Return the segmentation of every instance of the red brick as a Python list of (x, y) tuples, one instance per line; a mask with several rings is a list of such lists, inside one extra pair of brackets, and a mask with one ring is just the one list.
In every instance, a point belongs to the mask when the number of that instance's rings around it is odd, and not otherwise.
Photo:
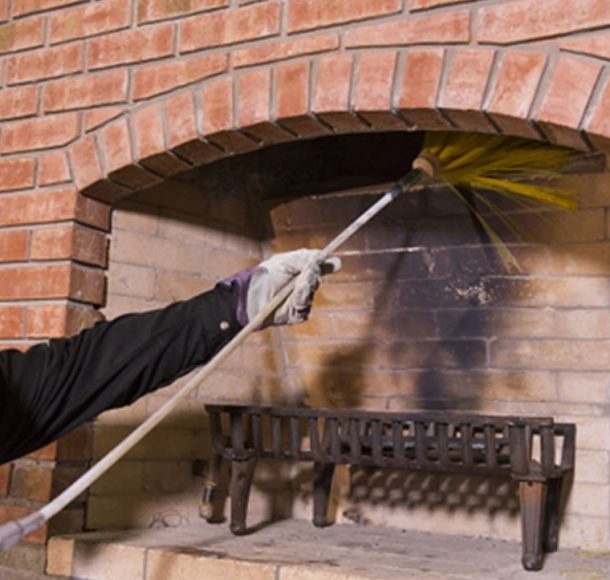
[(310, 65), (309, 61), (300, 61), (280, 64), (276, 70), (276, 112), (278, 119), (285, 119), (288, 117), (296, 117), (300, 115), (305, 115), (309, 113), (309, 77)]
[(75, 219), (80, 223), (93, 226), (96, 228), (106, 231), (110, 231), (110, 220), (111, 208), (109, 205), (87, 197), (74, 190), (73, 192), (76, 197), (76, 204)]
[[(16, 520), (30, 515), (35, 510), (12, 505), (0, 504), (0, 523)], [(47, 537), (47, 523), (45, 525), (33, 532), (23, 537), (26, 543), (43, 544)]]
[(8, 267), (0, 270), (0, 299), (7, 300), (70, 298), (83, 302), (99, 304), (103, 301), (104, 289), (104, 277), (103, 270), (65, 265), (60, 265), (13, 267)]
[(559, 41), (559, 45), (562, 49), (577, 53), (599, 57), (610, 61), (610, 34), (605, 33), (594, 36), (589, 36), (582, 38), (578, 38)]
[(0, 231), (0, 262), (13, 262), (26, 260), (28, 255), (29, 233), (24, 230), (9, 230), (5, 231)]
[[(66, 306), (54, 304), (50, 305), (32, 306), (27, 309), (27, 315), (26, 336), (29, 338), (53, 338), (65, 336), (66, 320)], [(47, 451), (55, 453), (56, 447), (50, 449), (42, 448)]]
[(52, 467), (43, 467), (29, 464), (18, 463), (14, 465), (11, 481), (10, 493), (11, 497), (41, 502), (48, 501), (50, 497), (53, 471)]
[[(30, 338), (53, 338), (66, 336), (67, 332), (67, 322), (69, 313), (73, 306), (62, 303), (60, 304), (50, 304), (31, 306), (27, 308), (27, 315), (26, 336)], [(44, 457), (42, 458), (54, 459), (57, 451), (57, 446), (53, 445), (52, 447), (44, 448), (38, 452), (44, 455), (51, 455), (51, 457)]]
[(409, 8), (413, 11), (421, 10), (435, 7), (448, 5), (467, 2), (474, 2), (477, 0), (412, 0)]
[(107, 175), (133, 163), (133, 159), (131, 151), (131, 143), (129, 131), (126, 120), (120, 120), (102, 129), (100, 133), (100, 144), (105, 162), (105, 168)]
[(480, 110), (489, 76), (494, 56), (493, 50), (463, 49), (456, 53), (450, 65), (446, 82), (440, 97), (441, 105), (447, 108)]
[(14, 51), (42, 46), (44, 42), (44, 19), (39, 17), (21, 20), (13, 22), (0, 26), (0, 53), (8, 53)]
[(202, 91), (203, 101), (203, 133), (207, 135), (228, 130), (234, 128), (233, 115), (233, 81), (229, 78), (216, 81), (205, 86)]
[(63, 225), (59, 226), (33, 230), (32, 235), (32, 242), (30, 255), (32, 260), (70, 259), (72, 252), (72, 246), (73, 230), (72, 226)]
[(349, 97), (351, 82), (353, 63), (353, 55), (344, 53), (334, 55), (326, 56), (320, 59), (318, 66), (316, 82), (315, 87), (313, 109), (317, 112), (322, 112), (347, 111), (349, 107)]
[(138, 22), (147, 22), (165, 19), (208, 10), (228, 6), (228, 0), (197, 0), (167, 2), (167, 0), (146, 0), (138, 3)]
[(280, 34), (280, 3), (275, 0), (233, 10), (216, 12), (190, 18), (180, 24), (180, 52), (187, 52), (207, 48), (216, 47)]
[(23, 15), (67, 6), (85, 2), (86, 0), (20, 0), (14, 3), (13, 8), (13, 16), (15, 17)]
[(227, 70), (227, 56), (222, 54), (215, 54), (196, 57), (191, 59), (159, 64), (137, 69), (133, 75), (133, 82), (132, 95), (134, 100), (141, 100), (190, 84), (221, 73)]
[(524, 51), (513, 51), (505, 54), (501, 63), (491, 98), (487, 109), (494, 120), (506, 133), (533, 138), (538, 136), (527, 120), (544, 70), (547, 58), (543, 53)]
[(0, 496), (6, 496), (8, 493), (10, 482), (10, 477), (12, 468), (12, 464), (8, 464), (0, 465)]
[(82, 193), (89, 199), (94, 200), (105, 205), (109, 204), (113, 204), (133, 193), (132, 189), (113, 181), (108, 178), (104, 178), (89, 185), (82, 189)]
[(232, 131), (234, 127), (233, 114), (233, 78), (224, 78), (203, 87), (202, 94), (203, 107), (202, 114), (202, 127), (204, 136), (214, 144), (231, 153), (238, 153), (247, 151), (256, 147), (255, 143), (237, 131)]
[[(120, 188), (116, 193), (108, 197), (112, 193), (101, 187), (100, 190), (104, 196), (102, 200), (113, 202), (128, 195), (132, 192), (159, 184), (163, 181), (162, 177), (151, 172), (139, 165), (134, 163), (123, 167), (113, 172), (109, 175), (110, 183), (115, 184)], [(118, 198), (113, 198), (114, 195), (118, 195)], [(91, 193), (88, 190), (87, 195)], [(95, 195), (91, 194), (95, 198)]]
[(73, 267), (71, 273), (69, 297), (79, 302), (84, 302), (97, 305), (101, 305), (104, 301), (105, 295), (105, 280), (104, 271), (100, 269)]
[(601, 65), (575, 58), (563, 56), (558, 61), (554, 69), (540, 108), (536, 116), (539, 122), (575, 129), (579, 127), (592, 92), (601, 71)]
[(470, 13), (466, 11), (439, 13), (406, 19), (397, 19), (386, 23), (359, 27), (345, 32), (345, 41), (346, 47), (357, 47), (397, 45), (409, 45), (425, 43), (467, 43), (470, 39)]
[(89, 41), (88, 54), (88, 64), (91, 69), (101, 68), (128, 63), (136, 63), (166, 57), (173, 54), (174, 34), (174, 24), (162, 24), (142, 29), (135, 29), (103, 36)]
[(0, 299), (7, 300), (41, 298), (62, 298), (68, 296), (70, 288), (70, 265), (59, 265), (58, 266), (30, 267), (32, 266), (4, 268), (0, 270)]
[(610, 25), (610, 4), (604, 0), (515, 0), (479, 8), (478, 41), (496, 44), (507, 44), (548, 37)]
[(133, 116), (132, 125), (135, 153), (136, 158), (141, 165), (153, 172), (163, 176), (168, 176), (189, 169), (189, 165), (179, 160), (166, 149), (166, 145), (163, 114), (160, 104), (156, 103), (137, 111)]
[(271, 69), (259, 69), (241, 74), (238, 79), (238, 125), (247, 135), (264, 144), (275, 143), (293, 139), (293, 135), (271, 122)]
[(0, 309), (0, 338), (4, 339), (21, 337), (23, 332), (23, 317), (24, 311), (23, 307), (17, 306), (2, 306)]
[(108, 72), (72, 77), (46, 83), (43, 104), (45, 111), (56, 111), (91, 107), (97, 105), (125, 102), (127, 98), (127, 71), (121, 70), (114, 70)]
[(6, 191), (30, 188), (34, 185), (34, 172), (35, 164), (34, 159), (28, 158), (20, 159), (0, 160), (0, 191)]
[(165, 103), (165, 109), (168, 145), (174, 151), (182, 158), (186, 159), (193, 164), (200, 164), (209, 162), (218, 158), (222, 154), (218, 149), (200, 139), (196, 120), (202, 116), (196, 112), (197, 106), (194, 102), (194, 93), (183, 93), (169, 99)]
[(610, 138), (610, 80), (607, 80), (604, 88), (597, 103), (596, 104), (587, 127), (587, 132), (599, 137), (603, 137)]
[(32, 232), (32, 238), (30, 256), (32, 260), (59, 260), (70, 259), (83, 263), (100, 266), (105, 266), (107, 259), (106, 250), (107, 246), (105, 234), (89, 228), (73, 225), (63, 225), (46, 228), (37, 229)]
[(366, 53), (361, 56), (355, 92), (354, 108), (358, 111), (388, 111), (392, 105), (392, 92), (397, 56), (396, 52), (375, 52)]
[(49, 48), (45, 48), (12, 56), (7, 62), (7, 78), (8, 84), (12, 84), (35, 81), (62, 76), (81, 71), (83, 66), (83, 45), (79, 43), (73, 43), (64, 46)]
[(462, 129), (475, 131), (492, 129), (491, 125), (480, 112), (488, 83), (494, 58), (494, 51), (482, 49), (461, 49), (455, 55), (450, 65), (445, 84), (442, 88), (439, 100), (439, 106), (449, 113), (452, 118)]
[(168, 99), (165, 103), (165, 112), (167, 120), (168, 143), (169, 147), (173, 149), (181, 145), (198, 138), (196, 120), (195, 105), (192, 93), (184, 93)]
[(269, 69), (260, 69), (240, 74), (238, 81), (238, 126), (243, 127), (269, 120), (270, 114), (271, 81)]
[(397, 105), (411, 122), (422, 125), (426, 128), (440, 128), (447, 127), (448, 123), (436, 109), (436, 103), (443, 67), (444, 52), (440, 49), (410, 50), (406, 56), (402, 84), (399, 89)]
[(288, 32), (309, 30), (317, 28), (368, 19), (395, 13), (402, 11), (402, 2), (398, 0), (377, 0), (373, 3), (369, 0), (335, 0), (331, 2), (327, 0), (292, 0), (288, 5)]
[(349, 53), (341, 53), (324, 57), (318, 62), (318, 66), (313, 99), (313, 112), (336, 132), (348, 132), (368, 130), (369, 126), (362, 120), (350, 112), (350, 105), (349, 101), (351, 90), (353, 67), (353, 55)]
[(73, 229), (73, 236), (72, 259), (81, 263), (103, 267), (107, 266), (108, 241), (105, 234), (90, 228), (76, 225)]
[(5, 89), (0, 92), (0, 119), (12, 119), (34, 115), (37, 111), (38, 91), (38, 87), (32, 86), (23, 88), (9, 89)]
[(127, 108), (123, 106), (107, 106), (85, 111), (83, 124), (86, 132), (93, 130), (110, 121), (116, 118), (125, 112)]
[(136, 158), (141, 159), (163, 152), (165, 149), (164, 126), (161, 107), (159, 104), (154, 104), (134, 112), (132, 125), (134, 132), (134, 142)]
[(50, 22), (50, 42), (54, 44), (68, 40), (116, 30), (129, 26), (130, 20), (131, 3), (123, 0), (106, 0), (102, 2), (88, 3), (81, 7), (61, 11), (52, 15)]
[(82, 190), (104, 178), (102, 171), (96, 139), (93, 137), (87, 137), (77, 143), (70, 149), (69, 154), (70, 163), (74, 177), (76, 186)]
[(321, 35), (309, 36), (293, 40), (271, 43), (237, 50), (232, 53), (232, 63), (235, 68), (276, 61), (280, 61), (303, 55), (319, 53), (337, 49), (339, 46), (339, 38), (337, 34), (325, 34)]
[(39, 160), (38, 179), (38, 184), (42, 186), (53, 185), (70, 181), (71, 177), (66, 154), (63, 152), (55, 152), (41, 156)]
[(5, 124), (0, 139), (0, 153), (10, 153), (55, 147), (67, 144), (77, 137), (79, 129), (78, 118), (77, 114), (61, 114), (13, 122)]
[(0, 22), (3, 22), (9, 19), (9, 0), (0, 0)]
[(43, 223), (73, 219), (76, 214), (79, 199), (77, 191), (70, 189), (59, 189), (55, 190), (42, 190), (34, 192), (6, 194), (0, 195), (0, 226)]
[(310, 64), (307, 60), (291, 63), (283, 63), (279, 65), (276, 70), (276, 114), (278, 119), (283, 119), (309, 114), (309, 90)]
[[(64, 335), (71, 336), (77, 334), (83, 330), (91, 327), (97, 322), (104, 320), (104, 316), (101, 312), (91, 305), (82, 305), (69, 303), (67, 310), (67, 320)], [(78, 459), (86, 459), (90, 457), (86, 453), (89, 442), (86, 433), (88, 425), (85, 425), (85, 427), (75, 431), (61, 440), (58, 452), (59, 458), (66, 458), (70, 457)]]
[[(95, 321), (100, 320), (100, 314), (91, 308), (67, 303), (47, 304), (28, 307), (27, 316), (26, 336), (39, 339), (71, 336), (92, 325)], [(57, 452), (57, 444), (37, 451), (36, 455), (45, 455), (37, 459), (54, 459)], [(65, 453), (63, 439), (60, 445), (59, 455), (63, 457)]]
[(276, 117), (280, 124), (299, 136), (306, 138), (322, 135), (331, 132), (328, 128), (309, 115), (309, 82), (311, 65), (309, 61), (283, 63), (277, 66), (275, 75)]

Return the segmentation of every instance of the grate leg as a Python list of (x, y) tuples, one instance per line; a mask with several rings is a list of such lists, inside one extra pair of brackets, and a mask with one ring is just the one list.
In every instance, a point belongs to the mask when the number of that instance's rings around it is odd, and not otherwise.
[(330, 494), (335, 465), (331, 463), (324, 463), (316, 462), (314, 465), (314, 489), (313, 493), (314, 505), (313, 522), (316, 527), (324, 527), (328, 525), (327, 516)]
[(256, 459), (252, 458), (244, 460), (233, 460), (231, 464), (231, 481), (230, 485), (231, 503), (231, 514), (230, 529), (233, 534), (240, 535), (246, 533), (246, 520), (249, 495), (256, 463)]
[(520, 505), (522, 528), (522, 561), (523, 565), (526, 570), (541, 570), (543, 564), (542, 537), (545, 507), (546, 505), (547, 485), (545, 481), (521, 481), (519, 485), (520, 491)]
[(560, 507), (563, 477), (548, 480), (548, 490), (546, 504), (546, 512), (544, 529), (543, 534), (543, 547), (546, 552), (553, 552), (557, 550), (558, 546), (558, 538), (560, 522)]
[(199, 507), (199, 513), (200, 517), (205, 519), (209, 522), (212, 522), (214, 515), (214, 502), (216, 489), (218, 485), (219, 476), (223, 458), (220, 454), (212, 453), (206, 472), (202, 497)]

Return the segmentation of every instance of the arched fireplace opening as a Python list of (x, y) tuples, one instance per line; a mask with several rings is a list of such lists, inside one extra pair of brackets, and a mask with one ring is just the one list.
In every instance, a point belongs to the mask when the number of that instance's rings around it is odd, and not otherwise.
[[(556, 295), (563, 283), (554, 246), (592, 235), (580, 226), (581, 216), (549, 215), (548, 222), (517, 206), (505, 208), (526, 226), (523, 240), (507, 238), (526, 271), (518, 275), (508, 273), (464, 205), (448, 189), (436, 186), (399, 199), (340, 249), (345, 268), (322, 284), (311, 319), (302, 326), (258, 332), (173, 416), (91, 489), (88, 501), (87, 526), (92, 529), (177, 524), (196, 519), (203, 474), (210, 451), (205, 403), (231, 402), (388, 410), (472, 410), (490, 413), (548, 413), (549, 407), (565, 414), (569, 406), (558, 391), (558, 373), (552, 351), (533, 353), (525, 365), (520, 362), (522, 344), (545, 345), (552, 337), (570, 336), (571, 321), (581, 314), (576, 297)], [(125, 312), (150, 309), (190, 296), (277, 251), (323, 246), (403, 174), (421, 147), (421, 133), (390, 132), (342, 135), (280, 144), (220, 160), (177, 175), (119, 201), (114, 206), (105, 316), (114, 317)], [(337, 521), (367, 521), (397, 525), (406, 517), (418, 527), (433, 529), (450, 514), (451, 531), (470, 533), (474, 520), (488, 534), (502, 522), (508, 536), (518, 528), (516, 487), (506, 483), (496, 486), (466, 477), (397, 478), (396, 474), (346, 468), (338, 471)], [(250, 504), (253, 524), (279, 517), (308, 516), (311, 498), (307, 468), (259, 467)], [(161, 405), (184, 380), (122, 409), (105, 413), (93, 424), (94, 458), (98, 458), (132, 428)]]

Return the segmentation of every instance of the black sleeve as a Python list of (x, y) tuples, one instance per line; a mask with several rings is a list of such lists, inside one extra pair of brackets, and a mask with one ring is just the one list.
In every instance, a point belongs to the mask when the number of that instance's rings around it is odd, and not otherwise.
[(236, 297), (232, 289), (220, 284), (212, 290), (186, 301), (175, 303), (163, 309), (139, 314), (126, 315), (109, 322), (102, 322), (72, 338), (53, 340), (48, 344), (36, 345), (24, 353), (16, 350), (0, 351), (0, 464), (19, 457), (47, 444), (106, 410), (130, 404), (143, 395), (168, 384), (209, 359), (241, 329), (235, 315)]

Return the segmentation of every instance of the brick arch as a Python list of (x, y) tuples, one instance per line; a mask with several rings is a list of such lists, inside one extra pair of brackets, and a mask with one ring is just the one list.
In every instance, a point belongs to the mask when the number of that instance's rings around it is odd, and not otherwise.
[[(190, 88), (173, 91), (159, 98), (142, 103), (95, 128), (67, 149), (76, 188), (101, 201), (113, 202), (135, 190), (150, 186), (178, 172), (228, 156), (291, 140), (350, 132), (430, 130), (457, 130), (507, 134), (544, 140), (582, 150), (601, 145), (610, 135), (610, 129), (595, 98), (602, 65), (564, 55), (551, 64), (545, 52), (517, 49), (466, 48), (451, 52), (438, 48), (419, 48), (408, 51), (361, 49), (356, 53), (336, 51), (312, 59), (285, 60), (251, 68), (246, 54), (235, 60), (246, 67), (230, 73), (221, 72), (222, 64), (215, 56), (205, 56), (207, 79)], [(354, 34), (351, 41), (358, 47), (360, 36)]]

